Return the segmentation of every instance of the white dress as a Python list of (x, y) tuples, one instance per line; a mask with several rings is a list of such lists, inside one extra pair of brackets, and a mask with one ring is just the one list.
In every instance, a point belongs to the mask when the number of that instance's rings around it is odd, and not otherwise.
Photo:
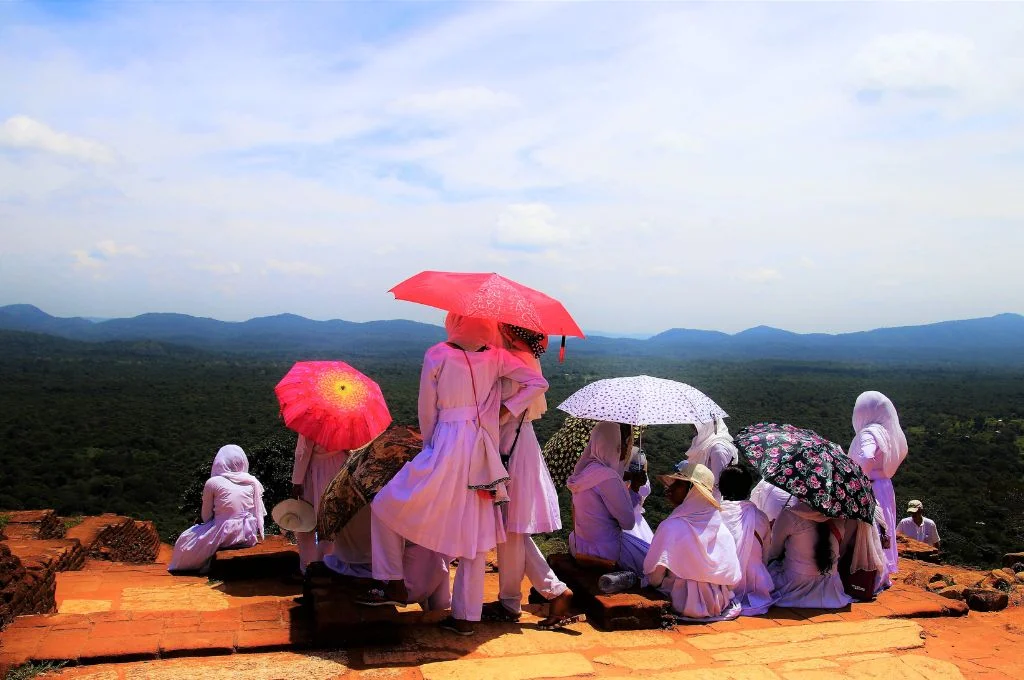
[[(773, 561), (768, 564), (775, 588), (773, 594), (776, 606), (785, 607), (835, 609), (843, 608), (851, 603), (852, 599), (846, 594), (838, 572), (838, 559), (834, 559), (831, 571), (822, 575), (815, 562), (814, 550), (817, 539), (817, 522), (800, 516), (790, 507), (781, 513), (773, 528), (771, 547), (766, 556), (766, 560), (774, 560), (784, 553), (782, 561)], [(834, 556), (839, 556), (841, 540), (830, 534), (831, 549)]]
[(774, 603), (772, 578), (762, 559), (765, 547), (770, 545), (771, 533), (768, 517), (750, 501), (727, 501), (722, 503), (721, 515), (722, 521), (731, 533), (736, 543), (738, 558), (742, 573), (741, 578), (734, 588), (735, 595), (741, 601), (743, 616), (754, 616), (764, 614)]
[(201, 517), (204, 523), (192, 526), (180, 535), (175, 544), (172, 558), (168, 566), (168, 571), (192, 571), (204, 568), (217, 551), (223, 548), (255, 546), (260, 541), (261, 533), (255, 510), (254, 486), (234, 483), (221, 475), (209, 478), (204, 487)]
[(674, 610), (685, 620), (707, 622), (733, 619), (740, 615), (742, 606), (733, 589), (742, 577), (734, 539), (724, 524), (720, 512), (695, 490), (691, 490), (684, 501), (658, 527), (643, 566), (646, 580), (670, 598)]
[[(634, 515), (635, 523), (632, 528), (623, 531), (648, 544), (653, 540), (654, 533), (644, 516), (645, 512), (643, 505), (646, 499), (652, 491), (649, 479), (638, 491), (639, 503), (634, 508)], [(627, 489), (630, 487), (627, 482)]]
[(490, 348), (477, 352), (465, 352), (442, 342), (427, 351), (421, 375), (419, 398), (419, 420), (425, 446), (378, 494), (373, 501), (373, 515), (390, 530), (419, 545), (447, 556), (472, 558), (493, 548), (505, 538), (499, 510), (493, 499), (484, 497), (477, 489), (502, 491), (509, 475), (501, 465), (498, 444), (499, 411), (502, 404), (499, 378), (508, 377), (524, 386), (503, 405), (517, 417), (535, 397), (547, 390), (547, 382), (540, 375), (504, 349)]
[[(302, 500), (309, 502), (318, 514), (320, 501), (325, 490), (341, 470), (348, 458), (350, 451), (344, 450), (329, 452), (301, 434), (297, 442), (292, 474), (292, 483), (303, 485)], [(317, 536), (315, 531), (297, 533), (296, 537), (300, 555), (300, 565), (303, 572), (309, 563), (321, 560), (333, 552), (333, 546), (329, 539)]]

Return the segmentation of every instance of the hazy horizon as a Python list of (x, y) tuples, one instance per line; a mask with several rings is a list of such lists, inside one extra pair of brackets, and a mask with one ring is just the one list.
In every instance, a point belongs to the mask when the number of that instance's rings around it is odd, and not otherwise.
[[(403, 317), (387, 317), (359, 320), (336, 316), (332, 317), (316, 318), (296, 314), (292, 312), (280, 312), (239, 319), (225, 319), (217, 317), (193, 315), (184, 312), (164, 311), (149, 311), (124, 317), (100, 317), (75, 314), (65, 316), (55, 314), (32, 303), (0, 303), (0, 309), (9, 306), (24, 305), (31, 306), (54, 317), (67, 318), (80, 318), (96, 323), (118, 319), (132, 318), (146, 314), (180, 314), (197, 318), (206, 318), (229, 323), (241, 323), (254, 319), (288, 315), (299, 316), (308, 320), (321, 322), (334, 321), (342, 321), (360, 323), (370, 323), (380, 321), (412, 321), (443, 328), (443, 319), (445, 312), (435, 310), (437, 318), (433, 321), (425, 321)], [(767, 324), (756, 324), (734, 331), (710, 328), (699, 328), (688, 326), (670, 325), (652, 332), (623, 333), (605, 329), (593, 329), (584, 327), (583, 331), (589, 336), (603, 337), (615, 339), (646, 339), (671, 330), (685, 330), (709, 332), (721, 332), (731, 335), (756, 328), (767, 326)], [(870, 331), (889, 328), (930, 325), (926, 324), (896, 324), (892, 326), (885, 326), (857, 329), (835, 333), (814, 331), (808, 332), (794, 331), (785, 327), (769, 326), (780, 330), (794, 332), (802, 335), (820, 333), (832, 335)], [(944, 319), (928, 323), (937, 323), (972, 320), (978, 318), (988, 318), (1005, 314), (1019, 314), (1015, 312), (1004, 312), (986, 317), (973, 317), (961, 319)]]
[(393, 301), (387, 289), (421, 270), (496, 271), (561, 299), (581, 326), (631, 335), (669, 326), (737, 331), (764, 324), (797, 332), (837, 333), (1024, 312), (1019, 256), (1024, 246), (1024, 40), (1024, 3), (64, 3), (24, 1), (0, 7), (0, 304), (30, 302), (57, 316), (129, 317), (155, 309), (232, 320), (289, 312), (312, 318), (439, 320), (436, 310)]

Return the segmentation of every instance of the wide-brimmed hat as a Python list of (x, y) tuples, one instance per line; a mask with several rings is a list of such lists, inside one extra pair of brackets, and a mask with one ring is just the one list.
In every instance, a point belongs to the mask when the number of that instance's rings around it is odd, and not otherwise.
[(923, 510), (923, 503), (919, 500), (911, 500), (908, 504), (907, 513), (915, 513), (919, 511)]
[(316, 512), (310, 503), (296, 499), (288, 499), (276, 505), (271, 512), (274, 521), (283, 529), (295, 532), (309, 532), (314, 530), (316, 526)]
[(692, 483), (692, 488), (698, 491), (713, 507), (720, 509), (720, 503), (713, 494), (713, 488), (715, 483), (714, 475), (710, 469), (702, 464), (686, 461), (677, 471), (659, 476), (659, 480), (668, 488), (677, 481), (684, 481)]

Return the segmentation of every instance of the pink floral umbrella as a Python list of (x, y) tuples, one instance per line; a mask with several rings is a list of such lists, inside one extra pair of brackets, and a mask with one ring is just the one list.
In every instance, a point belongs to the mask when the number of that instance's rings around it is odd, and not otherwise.
[(742, 429), (734, 437), (735, 445), (758, 469), (767, 482), (788, 492), (827, 517), (855, 519), (870, 523), (874, 520), (875, 500), (870, 481), (855, 462), (844, 453), (841, 447), (809, 429), (799, 428), (788, 424), (758, 423)]

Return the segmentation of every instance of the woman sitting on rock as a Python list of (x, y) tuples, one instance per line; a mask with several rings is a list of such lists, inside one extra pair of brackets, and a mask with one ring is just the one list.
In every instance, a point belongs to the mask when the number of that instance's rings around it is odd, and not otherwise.
[(212, 465), (211, 474), (204, 487), (201, 514), (202, 524), (192, 526), (180, 535), (176, 542), (168, 570), (172, 572), (198, 570), (202, 573), (208, 571), (210, 561), (219, 549), (252, 547), (264, 538), (264, 519), (266, 512), (263, 501), (263, 487), (255, 477), (248, 473), (248, 460), (243, 450), (238, 445), (226, 445), (219, 450)]
[(845, 525), (845, 520), (830, 520), (800, 500), (782, 511), (772, 529), (771, 546), (765, 556), (775, 587), (776, 606), (806, 608), (838, 609), (848, 605), (853, 601), (845, 592), (838, 570), (838, 559), (843, 538), (841, 527)]
[(666, 488), (666, 496), (676, 508), (657, 528), (644, 564), (646, 581), (671, 599), (673, 608), (684, 620), (706, 622), (734, 619), (741, 614), (742, 606), (732, 589), (740, 582), (742, 574), (734, 539), (722, 520), (719, 503), (714, 494), (715, 477), (707, 466), (687, 461), (677, 472), (659, 477)]
[(609, 422), (599, 422), (592, 430), (588, 445), (566, 483), (572, 494), (574, 528), (569, 537), (570, 552), (578, 559), (594, 558), (618, 564), (622, 568), (641, 575), (648, 544), (626, 532), (635, 526), (636, 509), (640, 503), (639, 493), (623, 484), (623, 477), (626, 461), (632, 449), (632, 426)]
[(753, 616), (765, 614), (775, 601), (772, 597), (773, 581), (763, 561), (763, 552), (770, 543), (771, 527), (767, 515), (748, 499), (753, 481), (750, 472), (735, 464), (724, 469), (720, 475), (719, 487), (724, 500), (721, 505), (722, 520), (736, 542), (738, 560), (741, 567), (741, 578), (735, 587), (735, 592), (743, 607), (742, 615)]

